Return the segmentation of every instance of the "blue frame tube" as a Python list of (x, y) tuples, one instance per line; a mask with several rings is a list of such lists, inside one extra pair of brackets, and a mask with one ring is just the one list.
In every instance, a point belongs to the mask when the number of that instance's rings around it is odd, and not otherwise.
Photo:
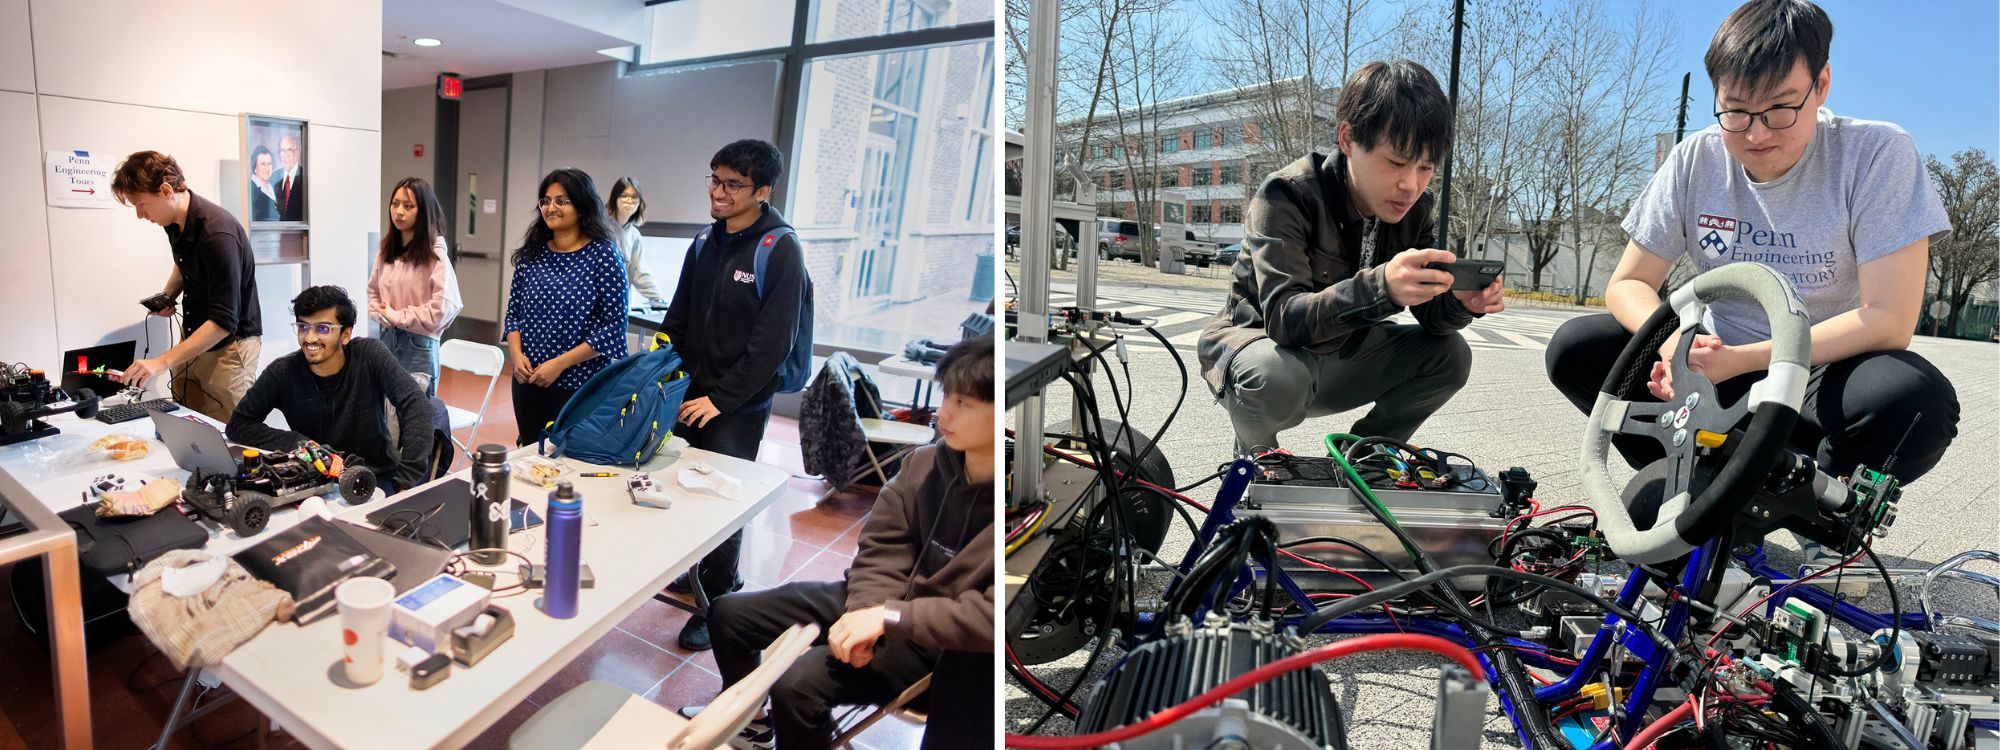
[[(1840, 599), (1832, 593), (1812, 585), (1796, 586), (1764, 603), (1766, 616), (1791, 598), (1799, 598), (1844, 622), (1869, 633), (1891, 627), (1891, 616), (1877, 614)], [(1769, 565), (1763, 547), (1757, 546), (1749, 553), (1735, 556), (1754, 575), (1770, 579), (1774, 590), (1796, 579), (1797, 575), (1778, 570)], [(1902, 630), (1930, 630), (1929, 622), (1921, 612), (1904, 612), (1901, 623)]]

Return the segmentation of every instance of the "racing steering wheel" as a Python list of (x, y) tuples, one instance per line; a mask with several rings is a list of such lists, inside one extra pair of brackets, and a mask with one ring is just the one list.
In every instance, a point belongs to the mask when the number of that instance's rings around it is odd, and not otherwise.
[[(1584, 429), (1580, 462), (1583, 489), (1608, 545), (1622, 559), (1641, 564), (1658, 564), (1678, 559), (1718, 534), (1773, 469), (1798, 418), (1810, 370), (1810, 321), (1803, 304), (1788, 281), (1767, 266), (1740, 261), (1705, 272), (1671, 294), (1631, 338), (1602, 384)], [(1770, 368), (1735, 405), (1723, 407), (1714, 383), (1687, 365), (1695, 329), (1712, 302), (1729, 297), (1750, 299), (1761, 305), (1769, 322), (1772, 350)], [(1654, 522), (1644, 529), (1634, 522), (1630, 497), (1623, 497), (1611, 480), (1607, 462), (1614, 434), (1642, 436), (1657, 441), (1666, 451), (1663, 498)], [(1625, 372), (1647, 354), (1647, 344), (1674, 316), (1679, 318), (1680, 339), (1669, 363), (1675, 398), (1663, 403), (1622, 400), (1617, 395)], [(1690, 497), (1697, 461), (1720, 456), (1724, 462), (1698, 497)], [(1754, 415), (1740, 434), (1733, 432), (1746, 414)]]

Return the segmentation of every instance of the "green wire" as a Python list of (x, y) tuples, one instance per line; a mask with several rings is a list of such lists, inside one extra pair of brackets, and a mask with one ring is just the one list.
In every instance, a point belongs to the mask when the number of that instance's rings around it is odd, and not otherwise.
[(1365, 481), (1351, 465), (1338, 447), (1339, 442), (1358, 442), (1363, 438), (1347, 433), (1331, 433), (1326, 436), (1324, 442), (1330, 456), (1334, 458), (1367, 503), (1376, 510), (1386, 524), (1393, 529), (1399, 542), (1414, 560), (1422, 558), (1422, 553), (1413, 545), (1393, 514), (1375, 495)]

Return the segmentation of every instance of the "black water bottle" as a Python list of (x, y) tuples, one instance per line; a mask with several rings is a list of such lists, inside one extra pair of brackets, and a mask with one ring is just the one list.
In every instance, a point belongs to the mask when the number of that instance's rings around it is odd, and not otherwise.
[(471, 554), (472, 561), (480, 565), (498, 565), (505, 561), (507, 540), (511, 469), (507, 462), (507, 448), (496, 444), (483, 444), (477, 450), (471, 473), (470, 531), (469, 548), (473, 550), (490, 550)]

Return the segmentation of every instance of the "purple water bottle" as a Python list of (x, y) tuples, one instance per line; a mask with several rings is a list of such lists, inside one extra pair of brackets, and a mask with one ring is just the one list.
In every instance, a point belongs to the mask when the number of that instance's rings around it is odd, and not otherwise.
[(540, 607), (550, 617), (566, 619), (576, 616), (579, 580), (581, 517), (581, 500), (570, 482), (562, 481), (549, 496), (546, 531), (547, 555), (545, 560), (547, 571)]

